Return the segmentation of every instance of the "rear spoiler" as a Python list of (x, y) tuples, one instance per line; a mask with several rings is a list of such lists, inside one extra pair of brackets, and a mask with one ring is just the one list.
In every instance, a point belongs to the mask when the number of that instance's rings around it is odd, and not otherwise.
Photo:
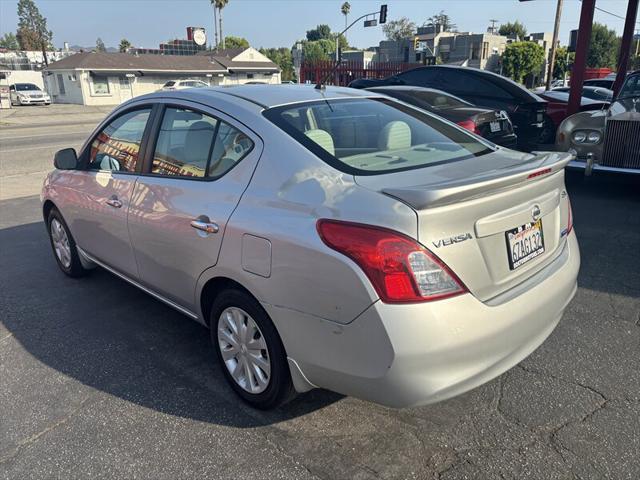
[(492, 171), (460, 180), (445, 182), (435, 185), (406, 187), (402, 188), (383, 188), (382, 193), (398, 199), (417, 209), (423, 209), (450, 204), (483, 196), (488, 192), (493, 192), (539, 178), (546, 177), (564, 169), (569, 162), (575, 158), (571, 153), (551, 152), (532, 152), (537, 156), (532, 159), (519, 165)]

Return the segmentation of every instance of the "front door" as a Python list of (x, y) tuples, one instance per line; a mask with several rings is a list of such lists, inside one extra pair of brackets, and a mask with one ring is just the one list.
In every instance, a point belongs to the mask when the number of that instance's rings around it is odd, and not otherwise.
[(261, 150), (260, 139), (229, 118), (214, 110), (190, 108), (191, 103), (179, 107), (169, 105), (165, 107), (155, 142), (155, 148), (149, 157), (148, 164), (136, 184), (129, 213), (129, 228), (142, 283), (153, 290), (189, 310), (195, 312), (195, 289), (198, 278), (205, 269), (216, 264), (227, 222), (249, 182)]
[(98, 260), (134, 279), (138, 277), (134, 254), (130, 242), (127, 225), (127, 215), (135, 185), (138, 178), (137, 165), (144, 132), (151, 112), (151, 106), (129, 111), (115, 118), (95, 136), (81, 157), (85, 164), (83, 171), (77, 171), (70, 178), (68, 188), (74, 191), (78, 197), (71, 207), (73, 211), (68, 216), (71, 220), (70, 228), (79, 246)]

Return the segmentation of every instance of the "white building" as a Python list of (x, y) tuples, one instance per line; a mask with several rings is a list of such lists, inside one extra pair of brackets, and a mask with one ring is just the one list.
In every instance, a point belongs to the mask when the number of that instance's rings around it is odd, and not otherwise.
[(272, 83), (280, 83), (281, 78), (278, 66), (253, 48), (234, 51), (230, 50), (207, 55), (134, 55), (123, 53), (79, 53), (50, 64), (44, 71), (45, 86), (54, 103), (67, 103), (91, 105), (111, 105), (118, 104), (133, 97), (157, 91), (169, 80), (196, 79), (204, 81), (213, 86), (240, 84), (249, 82)]

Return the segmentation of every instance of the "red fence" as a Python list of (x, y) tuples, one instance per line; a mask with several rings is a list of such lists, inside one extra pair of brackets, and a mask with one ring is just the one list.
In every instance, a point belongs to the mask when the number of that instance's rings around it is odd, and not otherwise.
[[(327, 81), (327, 84), (346, 86), (353, 80), (361, 78), (384, 78), (420, 66), (416, 64), (397, 62), (370, 62), (365, 69), (363, 62), (355, 61), (347, 61), (341, 63), (336, 70)], [(323, 79), (333, 70), (335, 63), (331, 61), (323, 61), (312, 63), (304, 63), (301, 68), (300, 73), (300, 83), (304, 83), (308, 82), (315, 83)]]

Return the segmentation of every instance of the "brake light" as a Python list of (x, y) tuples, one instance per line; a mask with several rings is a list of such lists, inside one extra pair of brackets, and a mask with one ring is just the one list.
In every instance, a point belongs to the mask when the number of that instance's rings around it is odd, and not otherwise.
[(553, 170), (550, 168), (546, 168), (532, 173), (528, 175), (527, 179), (529, 179), (541, 176), (551, 172)]
[(329, 247), (352, 259), (366, 274), (383, 302), (390, 303), (425, 302), (451, 297), (467, 292), (466, 288), (453, 272), (436, 256), (413, 239), (397, 232), (383, 228), (355, 223), (325, 219), (317, 222), (317, 230), (323, 242)]
[(470, 120), (464, 120), (456, 123), (458, 125), (476, 134), (480, 134), (480, 132), (477, 125), (474, 121), (469, 119)]

